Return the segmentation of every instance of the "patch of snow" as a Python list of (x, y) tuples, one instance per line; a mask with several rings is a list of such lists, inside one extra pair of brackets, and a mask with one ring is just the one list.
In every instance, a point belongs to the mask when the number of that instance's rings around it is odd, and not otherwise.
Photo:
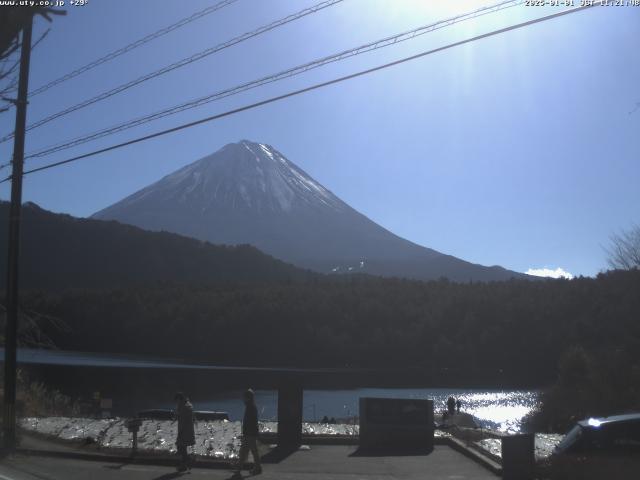
[(259, 145), (262, 150), (271, 160), (275, 160), (274, 156), (265, 144), (260, 144)]

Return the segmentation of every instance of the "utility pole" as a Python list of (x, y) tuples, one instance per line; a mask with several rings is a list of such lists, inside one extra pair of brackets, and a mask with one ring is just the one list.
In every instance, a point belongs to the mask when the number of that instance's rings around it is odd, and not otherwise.
[(24, 152), (29, 70), (32, 36), (33, 13), (27, 16), (22, 31), (22, 37), (18, 97), (16, 103), (16, 114), (14, 144), (11, 181), (11, 199), (9, 219), (8, 255), (6, 297), (5, 359), (4, 382), (4, 413), (3, 417), (4, 449), (13, 450), (16, 446), (16, 412), (17, 342), (18, 307), (18, 279), (21, 208)]

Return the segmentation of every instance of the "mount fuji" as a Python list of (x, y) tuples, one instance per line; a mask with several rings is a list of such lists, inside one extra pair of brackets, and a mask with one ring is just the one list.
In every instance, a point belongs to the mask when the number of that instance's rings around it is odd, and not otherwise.
[(94, 219), (113, 220), (154, 231), (163, 230), (219, 244), (250, 244), (277, 258), (324, 273), (354, 272), (419, 279), (436, 279), (442, 277), (455, 281), (486, 281), (528, 277), (498, 266), (488, 267), (468, 262), (413, 243), (392, 233), (349, 206), (270, 145), (243, 140), (225, 146), (216, 152), (180, 169), (143, 189), (93, 215)]

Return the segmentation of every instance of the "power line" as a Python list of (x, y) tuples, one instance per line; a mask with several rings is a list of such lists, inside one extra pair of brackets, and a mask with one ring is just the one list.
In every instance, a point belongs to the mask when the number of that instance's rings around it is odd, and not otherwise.
[(177, 105), (82, 136), (48, 147), (27, 155), (26, 159), (41, 157), (77, 146), (103, 137), (112, 135), (149, 122), (244, 92), (248, 90), (298, 75), (314, 69), (358, 55), (406, 41), (447, 26), (501, 10), (523, 4), (524, 0), (512, 0), (485, 7), (408, 31), (381, 39), (347, 50), (334, 54), (270, 75)]
[(216, 4), (208, 7), (157, 31), (152, 33), (125, 46), (111, 52), (85, 65), (62, 76), (30, 92), (29, 96), (33, 97), (59, 84), (71, 79), (137, 48), (149, 42), (167, 34), (192, 22), (234, 3), (239, 0), (224, 0)]
[[(20, 64), (20, 60), (18, 59), (7, 69), (3, 71), (0, 67), (0, 82), (6, 78), (9, 78), (9, 83), (3, 87), (0, 87), (0, 90), (3, 95), (1, 99), (8, 102), (10, 104), (14, 102), (4, 96), (17, 91), (18, 87), (16, 78), (11, 79), (10, 76), (13, 72)], [(45, 39), (50, 32), (50, 28), (41, 34), (39, 38), (35, 41), (31, 47), (32, 51)], [(1, 61), (4, 64), (9, 63), (11, 60), (10, 56)], [(0, 108), (0, 113), (8, 110), (8, 106), (4, 108)]]
[[(345, 0), (325, 0), (317, 4), (254, 30), (243, 34), (225, 42), (209, 48), (157, 70), (120, 85), (112, 89), (97, 95), (42, 119), (31, 124), (27, 128), (27, 132), (61, 117), (118, 94), (142, 83), (202, 59), (215, 53), (262, 34), (336, 4)], [(0, 144), (14, 137), (13, 133), (0, 137)]]
[[(479, 35), (394, 61), (324, 82), (319, 83), (281, 95), (204, 118), (117, 144), (74, 157), (35, 168), (24, 172), (25, 175), (49, 169), (87, 158), (172, 133), (262, 106), (348, 80), (359, 77), (449, 49), (510, 31), (522, 28), (600, 5), (600, 3), (594, 3), (552, 14)], [(0, 181), (2, 183), (10, 180), (10, 176)]]

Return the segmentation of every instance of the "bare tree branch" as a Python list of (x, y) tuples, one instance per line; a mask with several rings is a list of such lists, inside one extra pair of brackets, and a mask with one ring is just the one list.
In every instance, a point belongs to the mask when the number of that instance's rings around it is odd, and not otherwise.
[[(0, 114), (1, 114), (9, 110), (14, 105), (11, 99), (7, 98), (7, 94), (17, 91), (18, 79), (16, 74), (8, 81), (8, 83), (0, 88), (0, 99), (5, 103), (0, 105)], [(20, 63), (19, 58), (7, 69), (0, 69), (0, 81), (4, 80), (11, 75), (16, 70)], [(50, 28), (43, 32), (40, 36), (32, 45), (32, 49), (35, 49), (46, 37), (50, 33)], [(15, 49), (7, 55), (4, 55), (5, 61), (8, 60), (9, 56)], [(17, 41), (15, 45), (18, 45)]]
[(608, 256), (608, 263), (611, 268), (616, 269), (622, 269), (629, 270), (635, 268), (640, 268), (640, 225), (634, 225), (631, 229), (610, 235), (610, 246), (605, 249)]

